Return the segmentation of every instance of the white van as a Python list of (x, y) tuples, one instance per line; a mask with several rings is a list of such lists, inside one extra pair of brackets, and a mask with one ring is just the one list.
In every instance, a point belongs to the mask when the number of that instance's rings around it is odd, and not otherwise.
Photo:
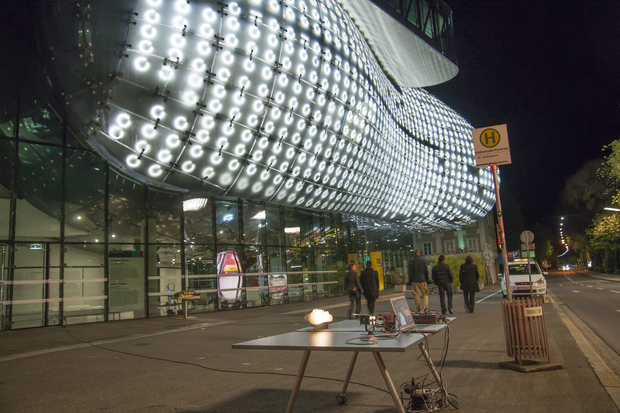
[[(547, 283), (545, 277), (547, 273), (542, 271), (536, 261), (529, 259), (529, 272), (528, 269), (528, 259), (516, 259), (508, 264), (509, 272), (512, 295), (517, 297), (521, 296), (538, 295), (543, 295), (547, 293)], [(502, 292), (505, 299), (507, 295), (506, 280), (501, 273), (502, 279)], [(531, 272), (531, 286), (530, 283), (530, 270)]]

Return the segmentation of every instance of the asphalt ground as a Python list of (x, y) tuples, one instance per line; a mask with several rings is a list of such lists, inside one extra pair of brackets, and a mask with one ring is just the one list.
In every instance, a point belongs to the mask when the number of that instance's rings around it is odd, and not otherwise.
[[(187, 319), (177, 316), (0, 332), (0, 412), (285, 412), (303, 353), (299, 351), (260, 350), (232, 350), (232, 344), (291, 331), (308, 326), (303, 317), (314, 308), (327, 309), (338, 322), (346, 317), (348, 297), (336, 297), (317, 301), (242, 310), (199, 314)], [(460, 293), (454, 296), (455, 319), (450, 325), (449, 336), (440, 333), (428, 339), (431, 356), (439, 368), (460, 412), (618, 412), (620, 404), (620, 381), (598, 355), (600, 342), (591, 344), (563, 304), (553, 300), (544, 307), (551, 362), (562, 364), (562, 370), (523, 373), (499, 367), (498, 363), (511, 361), (506, 352), (499, 291), (496, 285), (476, 294), (477, 305), (474, 314), (466, 313)], [(372, 354), (360, 353), (348, 388), (346, 405), (337, 403), (349, 365), (350, 352), (312, 352), (295, 406), (294, 412), (392, 412), (396, 410)], [(382, 353), (383, 359), (398, 391), (413, 379), (431, 389), (437, 387), (415, 344), (404, 353)], [(389, 298), (397, 295), (386, 291), (377, 304), (376, 312), (391, 312)], [(431, 295), (429, 302), (430, 309), (439, 309), (438, 295)], [(453, 405), (444, 410), (457, 411)], [(442, 363), (447, 342), (447, 355)]]

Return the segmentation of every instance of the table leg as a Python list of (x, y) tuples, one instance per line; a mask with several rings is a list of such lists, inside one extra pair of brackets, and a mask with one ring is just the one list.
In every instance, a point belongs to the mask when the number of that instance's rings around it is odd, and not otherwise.
[(382, 358), (379, 352), (373, 352), (374, 357), (381, 372), (385, 381), (389, 391), (392, 397), (398, 412), (401, 413), (405, 413), (405, 411), (400, 398), (392, 381), (386, 368)]
[(347, 374), (345, 380), (342, 391), (342, 392), (343, 397), (346, 393), (354, 367), (355, 366), (357, 357), (359, 352), (355, 351), (353, 354)]
[(296, 400), (305, 371), (311, 351), (309, 350), (305, 350), (301, 363), (299, 367), (298, 373), (293, 391), (290, 397), (286, 412), (287, 413), (292, 413), (293, 408)]
[(188, 309), (188, 302), (187, 300), (183, 300), (184, 316), (185, 319), (189, 318), (188, 317), (187, 311)]
[(432, 361), (425, 345), (423, 341), (419, 343), (419, 347), (423, 356), (425, 359), (430, 370), (443, 394), (444, 399), (447, 395), (442, 382), (441, 378)]

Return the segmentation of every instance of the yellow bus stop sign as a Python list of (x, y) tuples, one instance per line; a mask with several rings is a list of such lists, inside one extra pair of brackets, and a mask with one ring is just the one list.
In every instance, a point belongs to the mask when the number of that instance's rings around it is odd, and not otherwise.
[(474, 129), (473, 136), (476, 164), (477, 167), (484, 167), (493, 164), (511, 164), (510, 150), (506, 125), (499, 125), (489, 127)]

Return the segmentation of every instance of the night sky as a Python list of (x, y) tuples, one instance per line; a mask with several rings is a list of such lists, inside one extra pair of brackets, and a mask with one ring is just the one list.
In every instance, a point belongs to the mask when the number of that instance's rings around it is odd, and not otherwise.
[(620, 137), (620, 1), (456, 1), (444, 0), (453, 12), (459, 74), (447, 83), (426, 89), (459, 113), (476, 128), (507, 123), (513, 165), (500, 166), (502, 182), (513, 196), (519, 198), (524, 216), (529, 223), (547, 223), (558, 207), (565, 179), (579, 169), (586, 161), (604, 156), (602, 147)]

